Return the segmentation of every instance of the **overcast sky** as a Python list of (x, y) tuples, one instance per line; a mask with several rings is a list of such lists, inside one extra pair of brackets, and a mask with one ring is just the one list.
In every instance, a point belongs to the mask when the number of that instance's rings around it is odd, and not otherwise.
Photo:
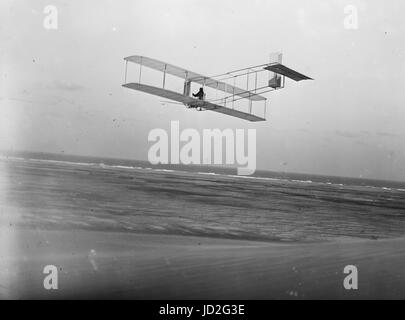
[[(404, 1), (304, 1), (166, 1), (2, 1), (0, 5), (1, 66), (0, 107), (0, 150), (25, 150), (146, 160), (149, 147), (148, 134), (152, 128), (169, 128), (171, 120), (180, 120), (180, 128), (232, 128), (257, 128), (257, 168), (273, 170), (384, 179), (405, 180), (405, 42)], [(145, 55), (209, 75), (268, 62), (270, 52), (283, 51), (283, 62), (316, 80), (297, 83), (289, 80), (285, 89), (267, 95), (270, 102), (268, 122), (252, 123), (211, 112), (195, 112), (176, 105), (162, 105), (159, 98), (121, 87), (124, 74), (124, 57), (136, 54)], [(58, 8), (58, 30), (48, 30), (43, 27), (44, 7), (50, 4)], [(358, 30), (344, 29), (344, 7), (353, 4), (358, 10)]]

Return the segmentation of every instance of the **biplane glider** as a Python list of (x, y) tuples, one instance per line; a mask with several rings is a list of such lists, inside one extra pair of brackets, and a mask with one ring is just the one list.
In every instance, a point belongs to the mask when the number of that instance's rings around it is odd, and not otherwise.
[[(270, 63), (240, 69), (209, 77), (187, 70), (165, 62), (143, 56), (135, 55), (124, 58), (125, 62), (125, 83), (121, 86), (140, 91), (174, 101), (187, 107), (202, 111), (208, 110), (251, 121), (266, 121), (267, 99), (262, 94), (285, 87), (285, 77), (298, 81), (312, 79), (300, 73), (287, 67), (281, 63), (282, 55), (278, 52)], [(143, 67), (162, 73), (161, 87), (141, 82)], [(139, 65), (139, 73), (136, 82), (127, 82), (128, 62)], [(168, 75), (181, 80), (181, 84), (177, 91), (168, 89)], [(205, 93), (203, 97), (196, 98), (191, 95), (192, 86), (197, 86)], [(255, 112), (257, 104), (261, 104), (262, 113)], [(239, 101), (247, 102), (247, 106), (241, 107)], [(212, 91), (207, 94), (205, 92), (207, 88)], [(235, 83), (243, 83), (239, 86)]]

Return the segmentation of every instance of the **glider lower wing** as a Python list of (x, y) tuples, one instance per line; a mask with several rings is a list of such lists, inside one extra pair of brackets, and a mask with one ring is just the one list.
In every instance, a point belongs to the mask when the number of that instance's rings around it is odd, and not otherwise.
[(313, 79), (300, 73), (285, 66), (279, 63), (269, 65), (264, 68), (265, 69), (273, 72), (279, 74), (283, 75), (296, 81), (307, 80), (313, 80)]
[(221, 91), (254, 101), (262, 101), (266, 100), (266, 98), (258, 94), (233, 86), (221, 81), (216, 80), (188, 70), (154, 59), (137, 55), (124, 58), (124, 60), (139, 64), (168, 74), (182, 78), (186, 80), (210, 87), (217, 90), (221, 90)]
[(181, 94), (176, 92), (148, 85), (136, 83), (129, 83), (121, 85), (122, 86), (154, 95), (158, 96), (172, 100), (189, 105), (193, 107), (200, 107), (212, 111), (240, 118), (245, 120), (252, 121), (265, 121), (265, 119), (252, 114), (247, 113), (243, 112), (233, 109), (221, 106), (207, 101), (200, 100), (187, 96)]

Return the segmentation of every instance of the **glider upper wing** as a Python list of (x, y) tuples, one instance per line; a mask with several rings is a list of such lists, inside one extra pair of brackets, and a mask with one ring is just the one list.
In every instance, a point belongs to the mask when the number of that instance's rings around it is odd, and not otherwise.
[(188, 70), (154, 59), (137, 55), (124, 58), (124, 60), (139, 64), (169, 74), (182, 78), (186, 80), (210, 87), (231, 94), (254, 101), (263, 101), (267, 99), (260, 95), (247, 90), (242, 89), (228, 84), (224, 82), (216, 80)]

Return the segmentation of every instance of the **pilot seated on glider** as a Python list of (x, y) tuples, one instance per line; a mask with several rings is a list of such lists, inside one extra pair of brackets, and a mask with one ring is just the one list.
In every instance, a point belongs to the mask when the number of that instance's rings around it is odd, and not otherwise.
[(198, 97), (199, 100), (203, 100), (204, 98), (205, 93), (204, 92), (202, 86), (196, 94), (193, 93), (192, 95), (195, 97)]

